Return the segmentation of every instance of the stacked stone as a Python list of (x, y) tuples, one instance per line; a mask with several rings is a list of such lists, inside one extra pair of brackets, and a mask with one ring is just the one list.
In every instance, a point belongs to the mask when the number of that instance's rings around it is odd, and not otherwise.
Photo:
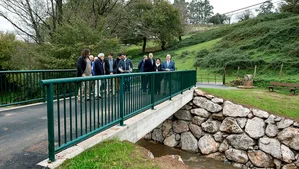
[(261, 110), (247, 108), (222, 99), (206, 94), (200, 90), (195, 90), (193, 100), (190, 102), (150, 133), (145, 136), (145, 139), (150, 139), (164, 144), (170, 147), (176, 147), (194, 153), (199, 153), (207, 157), (225, 161), (232, 164), (236, 167), (243, 168), (258, 168), (299, 169), (299, 123), (289, 119), (283, 118), (273, 115)]

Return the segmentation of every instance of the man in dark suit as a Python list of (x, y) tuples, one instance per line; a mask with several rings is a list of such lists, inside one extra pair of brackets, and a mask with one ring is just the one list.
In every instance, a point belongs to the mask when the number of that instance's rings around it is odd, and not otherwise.
[[(149, 56), (147, 60), (145, 60), (144, 67), (144, 72), (154, 72), (155, 70), (156, 65), (155, 60), (153, 57), (153, 54), (151, 53), (149, 53)], [(153, 76), (149, 75), (145, 78), (147, 79), (146, 82), (147, 85), (145, 86), (148, 86), (148, 91), (150, 94), (151, 90), (151, 77)], [(145, 90), (144, 92), (146, 92)]]
[[(171, 56), (172, 55), (168, 54), (167, 53), (166, 60), (167, 61), (163, 62), (162, 67), (162, 71), (175, 71), (175, 63), (171, 60)], [(166, 94), (166, 93), (169, 89), (169, 83), (171, 74), (165, 74), (164, 79), (164, 92), (162, 93)]]
[[(110, 53), (109, 52), (107, 61), (109, 64), (109, 71), (111, 75), (113, 74), (117, 74), (117, 67), (118, 69), (116, 61), (113, 57), (113, 55), (114, 54)], [(117, 79), (109, 79), (108, 82), (109, 82), (108, 85), (110, 92), (112, 91), (113, 96), (115, 93), (115, 80)]]

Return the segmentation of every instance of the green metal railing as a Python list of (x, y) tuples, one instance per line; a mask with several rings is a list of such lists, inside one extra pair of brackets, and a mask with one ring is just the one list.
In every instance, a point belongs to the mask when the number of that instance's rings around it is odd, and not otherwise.
[[(170, 99), (174, 96), (192, 88), (196, 83), (196, 71), (176, 71), (174, 72), (133, 73), (113, 75), (72, 78), (41, 80), (41, 86), (46, 86), (47, 92), (47, 106), (48, 128), (48, 148), (50, 161), (55, 161), (55, 154), (60, 151), (81, 141), (95, 134), (113, 126), (119, 124), (123, 126), (125, 120), (147, 109), (154, 109), (155, 105)], [(55, 98), (55, 95), (62, 96)]]
[(4, 71), (0, 71), (0, 107), (4, 107), (18, 104), (33, 103), (31, 102), (45, 101), (46, 97), (46, 93), (45, 88), (41, 87), (38, 83), (42, 80), (59, 78), (74, 77), (76, 76), (76, 69), (64, 69), (62, 70), (26, 70)]
[[(41, 87), (39, 84), (40, 80), (61, 78), (76, 77), (76, 69), (63, 69), (59, 70), (22, 70), (4, 71), (0, 71), (0, 107), (5, 107), (14, 105), (30, 103), (44, 101), (46, 100), (46, 92), (45, 88)], [(133, 69), (133, 72), (138, 72), (138, 69)]]

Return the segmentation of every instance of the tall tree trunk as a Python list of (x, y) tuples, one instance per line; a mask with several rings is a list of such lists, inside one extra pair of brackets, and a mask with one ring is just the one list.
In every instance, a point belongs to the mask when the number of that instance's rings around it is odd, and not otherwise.
[(161, 45), (162, 50), (165, 50), (165, 47), (166, 43), (167, 42), (163, 41), (162, 40)]
[(146, 53), (145, 52), (146, 47), (147, 39), (146, 37), (143, 37), (143, 42), (142, 53)]
[(57, 14), (56, 15), (58, 24), (61, 25), (62, 24), (63, 16), (63, 7), (62, 9), (63, 5), (62, 0), (55, 0), (56, 2), (56, 12)]
[(39, 26), (38, 28), (38, 23), (35, 19), (33, 13), (30, 2), (28, 1), (30, 0), (26, 0), (27, 10), (28, 8), (28, 14), (29, 14), (32, 25), (33, 30), (34, 29), (36, 36), (36, 42), (40, 44), (41, 43), (43, 42), (43, 39), (40, 33)]
[(180, 34), (179, 36), (179, 40), (181, 43), (182, 39), (182, 36)]

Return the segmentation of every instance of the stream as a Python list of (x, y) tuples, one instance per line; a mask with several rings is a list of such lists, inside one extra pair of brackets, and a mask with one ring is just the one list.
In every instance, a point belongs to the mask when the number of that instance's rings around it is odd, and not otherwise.
[(223, 161), (219, 161), (212, 159), (206, 158), (197, 154), (190, 153), (179, 149), (169, 147), (159, 143), (153, 142), (155, 141), (150, 141), (143, 139), (139, 141), (136, 144), (147, 149), (148, 150), (152, 152), (155, 157), (159, 157), (167, 155), (180, 155), (185, 164), (194, 169), (234, 169), (236, 168), (229, 164), (225, 164)]

